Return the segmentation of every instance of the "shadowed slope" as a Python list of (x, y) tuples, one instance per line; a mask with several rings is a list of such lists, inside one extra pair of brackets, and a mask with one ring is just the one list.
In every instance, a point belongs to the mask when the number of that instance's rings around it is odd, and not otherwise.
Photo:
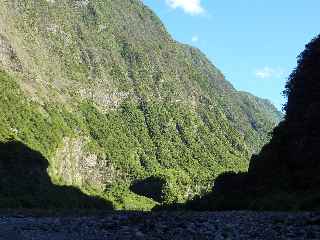
[(47, 173), (48, 161), (38, 152), (31, 149), (22, 143), (14, 141), (4, 143), (0, 143), (0, 208), (30, 208), (45, 209), (49, 208), (82, 209), (91, 208), (108, 209), (112, 209), (112, 205), (108, 202), (96, 197), (88, 196), (84, 194), (79, 190), (73, 187), (53, 185)]
[(288, 209), (299, 210), (309, 210), (320, 209), (320, 174), (320, 124), (320, 35), (309, 43), (299, 57), (297, 67), (290, 76), (284, 93), (288, 96), (288, 102), (285, 108), (286, 114), (284, 121), (274, 129), (272, 138), (269, 144), (265, 145), (259, 155), (254, 155), (251, 160), (248, 173), (224, 173), (217, 178), (212, 193), (202, 198), (192, 201), (187, 204), (189, 208), (205, 210), (206, 209), (255, 209), (284, 210)]

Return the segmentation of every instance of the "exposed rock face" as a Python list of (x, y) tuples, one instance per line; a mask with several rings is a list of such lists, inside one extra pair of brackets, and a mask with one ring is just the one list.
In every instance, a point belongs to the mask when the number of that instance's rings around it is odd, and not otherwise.
[(119, 176), (111, 161), (104, 158), (100, 158), (95, 154), (85, 151), (85, 139), (75, 139), (65, 138), (63, 141), (63, 146), (59, 148), (55, 157), (56, 161), (50, 166), (49, 172), (53, 176), (59, 176), (67, 186), (68, 185), (80, 187), (84, 187), (88, 186), (98, 191), (103, 192), (106, 186), (106, 185), (114, 183)]
[(0, 66), (4, 66), (3, 67), (13, 71), (22, 71), (22, 68), (21, 63), (16, 54), (10, 43), (6, 37), (0, 34)]
[(88, 1), (62, 1), (30, 0), (10, 1), (0, 0), (0, 108), (0, 141), (14, 138), (39, 151), (49, 160), (49, 173), (54, 182), (61, 185), (74, 185), (87, 192), (93, 193), (113, 201), (117, 208), (146, 209), (157, 204), (152, 200), (133, 193), (129, 188), (134, 181), (147, 179), (152, 176), (164, 179), (163, 202), (185, 201), (188, 197), (210, 190), (212, 182), (219, 173), (228, 170), (242, 171), (247, 169), (249, 156), (258, 150), (268, 139), (268, 132), (279, 122), (279, 114), (274, 107), (252, 96), (246, 97), (235, 89), (199, 50), (174, 41), (158, 18), (140, 0)]

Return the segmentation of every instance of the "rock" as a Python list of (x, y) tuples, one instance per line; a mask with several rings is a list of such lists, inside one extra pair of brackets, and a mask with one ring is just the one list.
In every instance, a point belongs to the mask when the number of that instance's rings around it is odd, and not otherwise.
[[(168, 213), (128, 213), (114, 212), (105, 217), (101, 216), (79, 217), (25, 217), (21, 216), (17, 217), (0, 217), (0, 240), (34, 240), (55, 240), (84, 239), (95, 240), (106, 239), (110, 240), (127, 239), (167, 239), (171, 240), (206, 239), (215, 239), (219, 240), (234, 239), (240, 240), (255, 239), (259, 240), (264, 239), (290, 239), (294, 240), (307, 239), (320, 239), (320, 226), (317, 224), (310, 225), (301, 223), (313, 222), (317, 217), (304, 213), (293, 214), (240, 212), (198, 213), (176, 213), (172, 212)], [(139, 221), (132, 221), (138, 217)], [(290, 218), (290, 224), (282, 224), (287, 223)]]
[(142, 232), (138, 231), (136, 231), (135, 236), (138, 237), (144, 237), (145, 236)]
[(8, 228), (4, 226), (1, 226), (0, 224), (0, 240), (21, 240), (22, 238), (20, 234), (13, 229), (12, 228)]

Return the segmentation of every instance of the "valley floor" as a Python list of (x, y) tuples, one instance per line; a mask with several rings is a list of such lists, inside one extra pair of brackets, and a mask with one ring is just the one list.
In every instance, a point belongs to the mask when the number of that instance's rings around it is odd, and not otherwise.
[(33, 239), (48, 240), (75, 240), (130, 239), (202, 239), (268, 239), (272, 240), (277, 239), (320, 239), (320, 214), (314, 213), (283, 213), (261, 212), (243, 212), (173, 212), (143, 213), (133, 212), (129, 213), (123, 212), (112, 212), (108, 213), (83, 216), (68, 215), (56, 216), (50, 216), (30, 214), (3, 214), (0, 217), (0, 240), (29, 240)]

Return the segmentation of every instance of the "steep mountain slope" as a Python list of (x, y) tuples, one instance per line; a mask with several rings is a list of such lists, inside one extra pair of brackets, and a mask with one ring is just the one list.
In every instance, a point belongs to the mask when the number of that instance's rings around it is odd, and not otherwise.
[(155, 204), (148, 194), (143, 197), (130, 191), (137, 180), (144, 182), (143, 186), (150, 185), (149, 179), (158, 179), (160, 197), (157, 201), (167, 203), (181, 201), (208, 190), (213, 179), (220, 173), (227, 170), (244, 171), (248, 166), (248, 160), (252, 152), (257, 151), (268, 139), (268, 132), (279, 122), (279, 114), (273, 106), (250, 95), (237, 92), (199, 50), (176, 42), (171, 38), (158, 18), (138, 0), (107, 0), (103, 1), (87, 0), (50, 1), (46, 0), (30, 0), (8, 1), (0, 0), (0, 103), (1, 107), (0, 124), (0, 141), (5, 142), (13, 138), (40, 152), (50, 161), (48, 171), (54, 184), (77, 186), (85, 193), (97, 195), (113, 202), (116, 208), (147, 209)]
[(259, 154), (253, 156), (247, 173), (225, 173), (216, 178), (213, 193), (195, 201), (191, 201), (187, 204), (190, 208), (206, 210), (213, 209), (243, 209), (284, 210), (320, 210), (319, 198), (320, 180), (319, 174), (320, 168), (319, 158), (320, 154), (320, 129), (319, 125), (320, 117), (319, 112), (320, 104), (319, 85), (320, 75), (320, 35), (306, 45), (306, 49), (298, 56), (298, 65), (289, 78), (285, 92), (288, 98), (284, 120), (274, 129), (271, 141), (264, 146)]
[(316, 36), (311, 42), (307, 44), (305, 50), (298, 56), (298, 65), (290, 76), (286, 86), (286, 93), (288, 100), (285, 108), (286, 110), (285, 120), (274, 130), (272, 139), (269, 144), (263, 147), (261, 153), (253, 158), (250, 164), (249, 173), (251, 178), (255, 180), (261, 190), (272, 199), (273, 195), (269, 193), (270, 189), (276, 190), (286, 197), (286, 207), (305, 209), (320, 209), (319, 200), (320, 179), (319, 175), (320, 167), (319, 159), (320, 151), (320, 130), (319, 125), (320, 117), (319, 113), (320, 103), (319, 89), (320, 71), (319, 72), (320, 60), (320, 36)]

